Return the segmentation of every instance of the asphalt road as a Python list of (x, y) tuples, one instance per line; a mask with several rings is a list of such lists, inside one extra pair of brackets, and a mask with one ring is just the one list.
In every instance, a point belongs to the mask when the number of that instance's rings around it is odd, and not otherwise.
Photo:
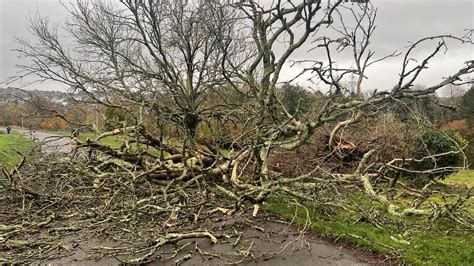
[(33, 138), (40, 143), (43, 152), (48, 153), (53, 153), (66, 154), (71, 152), (70, 139), (68, 136), (63, 136), (52, 133), (47, 132), (35, 131), (35, 133), (30, 135), (29, 130), (19, 129), (13, 129), (13, 132), (17, 132), (22, 134), (30, 138)]

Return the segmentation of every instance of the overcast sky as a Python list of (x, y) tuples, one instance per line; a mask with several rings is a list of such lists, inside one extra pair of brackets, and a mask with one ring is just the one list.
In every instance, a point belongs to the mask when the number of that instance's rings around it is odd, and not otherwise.
[[(429, 35), (448, 34), (462, 35), (466, 29), (474, 28), (474, 1), (470, 0), (372, 0), (373, 4), (379, 9), (376, 31), (372, 41), (374, 50), (378, 56), (382, 56), (395, 50), (404, 51), (410, 42)], [(27, 29), (28, 23), (28, 15), (33, 15), (37, 12), (44, 16), (48, 16), (52, 22), (62, 23), (67, 17), (67, 13), (59, 0), (0, 0), (0, 83), (4, 81), (17, 71), (14, 65), (25, 62), (18, 59), (15, 52), (11, 51), (15, 46), (14, 36), (32, 38)], [(474, 45), (467, 45), (461, 46), (453, 43), (446, 54), (437, 58), (429, 65), (429, 69), (420, 78), (418, 83), (429, 85), (452, 73), (461, 67), (465, 61), (474, 59)], [(394, 86), (397, 79), (401, 64), (401, 58), (395, 58), (379, 64), (369, 71), (367, 81), (364, 86), (365, 90), (382, 89), (388, 89)], [(62, 85), (54, 83), (32, 85), (31, 89), (61, 89)], [(283, 71), (286, 78), (299, 71), (297, 66)], [(304, 50), (296, 53), (294, 59), (303, 58), (308, 60), (308, 53)], [(306, 80), (300, 80), (301, 85), (311, 85)], [(340, 64), (349, 64), (345, 58), (341, 58)], [(0, 88), (5, 86), (1, 83)]]

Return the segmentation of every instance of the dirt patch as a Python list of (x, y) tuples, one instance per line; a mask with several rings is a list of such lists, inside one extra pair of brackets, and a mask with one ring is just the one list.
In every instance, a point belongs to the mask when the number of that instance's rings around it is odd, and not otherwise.
[(269, 164), (272, 170), (281, 173), (282, 177), (289, 178), (296, 177), (309, 172), (315, 168), (316, 166), (323, 165), (330, 171), (336, 171), (342, 173), (352, 173), (355, 169), (365, 150), (366, 149), (357, 147), (356, 149), (348, 151), (342, 150), (337, 151), (345, 156), (343, 160), (339, 159), (335, 154), (331, 152), (328, 146), (329, 135), (321, 130), (310, 139), (308, 144), (291, 151), (280, 149), (273, 149), (269, 157)]

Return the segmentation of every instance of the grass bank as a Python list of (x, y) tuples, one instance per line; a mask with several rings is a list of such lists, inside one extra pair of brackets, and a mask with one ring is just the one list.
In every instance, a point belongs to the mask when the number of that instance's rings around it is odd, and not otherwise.
[(19, 154), (27, 155), (31, 151), (35, 144), (32, 140), (18, 133), (14, 133), (9, 134), (3, 133), (5, 134), (0, 134), (0, 165), (15, 164), (19, 162), (23, 156)]
[[(343, 208), (317, 205), (308, 203), (303, 206), (292, 204), (293, 200), (286, 198), (276, 198), (263, 206), (267, 212), (291, 219), (300, 224), (310, 224), (310, 228), (325, 237), (335, 240), (356, 245), (361, 248), (377, 252), (402, 263), (426, 265), (474, 265), (474, 238), (472, 231), (462, 230), (452, 221), (440, 219), (434, 225), (426, 221), (426, 217), (413, 217), (403, 218), (391, 217), (384, 212), (381, 205), (368, 199), (360, 193), (348, 193), (346, 200), (351, 208)], [(438, 189), (445, 189), (450, 192), (456, 189), (465, 189), (474, 183), (474, 170), (459, 172), (439, 185)], [(470, 213), (474, 215), (474, 200), (471, 198), (467, 208)], [(427, 204), (433, 204), (442, 199), (435, 198)], [(398, 200), (399, 205), (404, 203), (403, 198)]]
[[(114, 149), (116, 149), (120, 147), (124, 142), (125, 141), (125, 137), (121, 136), (110, 136), (103, 138), (98, 142), (104, 145), (108, 146)], [(84, 141), (88, 139), (90, 140), (94, 140), (96, 139), (98, 135), (91, 133), (81, 133), (79, 137), (80, 140)]]
[[(121, 135), (117, 135), (115, 136), (108, 136), (101, 139), (99, 141), (100, 144), (107, 146), (113, 149), (119, 149), (124, 145), (126, 140), (135, 140), (132, 138)], [(144, 152), (145, 151), (151, 155), (156, 156), (160, 156), (160, 151), (154, 147), (143, 144), (139, 144)], [(95, 140), (98, 135), (91, 133), (84, 133), (80, 135), (79, 139), (83, 141), (90, 140)], [(137, 144), (132, 142), (131, 141), (129, 148), (122, 150), (126, 153), (137, 153)], [(163, 155), (167, 156), (171, 155), (167, 152), (164, 152)]]
[(464, 186), (470, 187), (474, 187), (474, 170), (463, 170), (450, 176), (446, 179), (441, 182), (451, 187)]

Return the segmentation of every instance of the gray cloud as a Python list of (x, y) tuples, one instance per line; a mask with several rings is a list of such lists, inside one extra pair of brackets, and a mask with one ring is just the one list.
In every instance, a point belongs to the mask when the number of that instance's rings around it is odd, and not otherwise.
[[(60, 1), (56, 0), (0, 0), (0, 87), (3, 87), (1, 83), (10, 77), (16, 74), (17, 70), (15, 65), (28, 63), (23, 60), (18, 59), (16, 53), (12, 50), (17, 47), (15, 37), (25, 38), (31, 40), (33, 39), (28, 29), (29, 22), (28, 18), (34, 16), (38, 13), (49, 18), (52, 23), (60, 24), (64, 22), (67, 16), (66, 12)], [(34, 89), (50, 90), (55, 89), (62, 89), (63, 85), (53, 82), (45, 82), (42, 84), (36, 84), (30, 87)], [(11, 84), (18, 86), (21, 84)]]

